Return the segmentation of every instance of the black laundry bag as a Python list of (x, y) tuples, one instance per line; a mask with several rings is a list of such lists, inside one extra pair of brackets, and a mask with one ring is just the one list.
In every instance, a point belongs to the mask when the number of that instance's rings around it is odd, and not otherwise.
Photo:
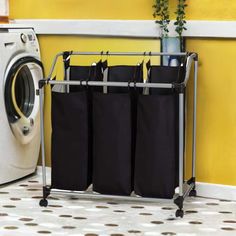
[(134, 189), (136, 194), (144, 197), (167, 198), (171, 198), (173, 197), (176, 184), (176, 170), (178, 162), (178, 158), (177, 139), (178, 141), (177, 124), (178, 116), (176, 102), (176, 97), (173, 93), (172, 95), (140, 95), (138, 101), (138, 109), (137, 132), (135, 168), (135, 172)]
[[(178, 121), (179, 123), (178, 102), (178, 95), (172, 89), (150, 89), (149, 91), (151, 95), (142, 95), (138, 96), (137, 129), (136, 148), (134, 189), (136, 194), (144, 197), (167, 198), (173, 198), (175, 189), (178, 185), (178, 170), (179, 150), (178, 146), (179, 142)], [(149, 73), (149, 82), (169, 83), (183, 81), (184, 73), (184, 69), (179, 67), (151, 66)]]
[[(53, 128), (52, 137), (52, 183), (54, 188), (85, 191), (92, 181), (92, 156), (93, 152), (92, 119), (92, 91), (102, 91), (102, 87), (91, 87), (74, 85), (70, 85), (69, 88), (70, 93), (66, 94), (58, 93), (52, 93), (52, 124)], [(73, 81), (102, 81), (102, 63), (98, 62), (96, 65), (90, 66), (70, 66), (70, 75), (69, 79)], [(64, 118), (62, 119), (62, 114)]]
[(89, 136), (88, 105), (88, 100), (86, 90), (81, 92), (67, 93), (60, 93), (52, 92), (52, 188), (80, 191), (85, 191), (92, 182), (91, 163), (91, 156), (89, 156)]
[(102, 194), (125, 195), (130, 195), (132, 191), (131, 175), (132, 171), (131, 148), (131, 103), (129, 94), (108, 94), (96, 93), (93, 97), (93, 118), (94, 128), (93, 132), (94, 138), (94, 148), (93, 171), (93, 190)]
[[(185, 78), (186, 68), (186, 58), (180, 58), (179, 61), (183, 64), (175, 67), (171, 66), (147, 66), (149, 71), (149, 81), (152, 83), (181, 83), (183, 82)], [(173, 90), (167, 89), (154, 89), (150, 88), (149, 93), (150, 94), (161, 94), (165, 95), (169, 94), (173, 94)], [(178, 180), (179, 174), (179, 167), (180, 166), (176, 165), (176, 186), (178, 186), (179, 182), (179, 178)], [(177, 154), (179, 151), (179, 137), (177, 132), (176, 142), (177, 148)], [(176, 96), (176, 101), (177, 111), (176, 111), (178, 114), (178, 107), (179, 105), (178, 100), (178, 96)], [(176, 124), (178, 130), (179, 121), (177, 116), (176, 123)], [(185, 128), (185, 120), (184, 122), (184, 130)], [(185, 146), (185, 141), (184, 144)]]
[[(133, 187), (134, 175), (134, 164), (136, 144), (136, 138), (137, 116), (137, 98), (139, 94), (142, 94), (143, 90), (143, 88), (129, 87), (109, 87), (107, 92), (114, 93), (128, 93), (130, 94), (131, 104), (131, 110), (132, 124), (131, 122), (132, 130), (131, 148), (132, 164), (132, 185)], [(131, 82), (142, 83), (143, 81), (143, 63), (141, 63), (141, 64), (133, 66), (127, 65), (123, 66), (125, 65), (112, 66), (108, 68), (108, 81), (119, 82)]]
[[(75, 66), (71, 65), (70, 68), (70, 80), (73, 81), (102, 81), (103, 79), (103, 75), (102, 71), (103, 67), (103, 63), (100, 61), (94, 65), (88, 66)], [(85, 91), (87, 92), (88, 106), (88, 110), (89, 136), (89, 153), (90, 159), (92, 159), (93, 147), (93, 143), (92, 145), (93, 140), (92, 133), (93, 133), (92, 129), (92, 105), (93, 107), (92, 98), (93, 92), (102, 92), (104, 88), (100, 87), (94, 87), (88, 86), (90, 87), (84, 86), (70, 86), (70, 92), (74, 92)]]
[[(135, 147), (136, 125), (136, 104), (138, 89), (136, 89), (125, 87), (107, 87), (108, 94), (98, 94), (94, 95), (93, 105), (94, 137), (94, 144), (93, 187), (94, 191), (105, 194), (124, 195), (130, 195), (133, 190), (133, 176)], [(116, 66), (108, 67), (108, 74), (107, 81), (118, 82), (142, 82), (142, 65), (137, 66)]]

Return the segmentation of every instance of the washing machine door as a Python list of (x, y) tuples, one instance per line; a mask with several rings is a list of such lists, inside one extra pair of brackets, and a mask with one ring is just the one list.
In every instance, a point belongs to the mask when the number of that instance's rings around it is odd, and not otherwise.
[(22, 144), (26, 144), (30, 142), (39, 132), (39, 96), (37, 96), (36, 92), (38, 88), (38, 81), (43, 78), (43, 68), (41, 62), (32, 57), (26, 57), (18, 60), (13, 65), (6, 76), (4, 92), (5, 104), (6, 111), (10, 127), (16, 139)]

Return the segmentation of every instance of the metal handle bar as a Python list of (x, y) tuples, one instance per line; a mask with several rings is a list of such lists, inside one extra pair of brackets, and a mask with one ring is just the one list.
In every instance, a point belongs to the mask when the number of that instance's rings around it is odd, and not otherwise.
[(190, 76), (191, 68), (193, 61), (197, 59), (197, 54), (195, 53), (193, 53), (189, 55), (187, 59), (186, 70), (185, 78), (184, 82), (183, 82), (186, 87), (187, 84)]
[(78, 85), (78, 86), (82, 85), (87, 86), (87, 85), (92, 86), (102, 86), (121, 87), (131, 87), (148, 88), (165, 88), (169, 89), (174, 88), (173, 84), (169, 83), (143, 83), (125, 82), (111, 82), (93, 81), (71, 81), (62, 81), (48, 80), (47, 83), (53, 85)]
[[(105, 52), (107, 53), (99, 52), (66, 52), (69, 54), (68, 59), (71, 58), (69, 57), (75, 55), (80, 56), (78, 55), (85, 56), (98, 55), (121, 56), (186, 56), (194, 58), (197, 58), (197, 54), (195, 53), (191, 53), (189, 54), (188, 52), (180, 53), (172, 53), (154, 52), (114, 52)], [(58, 58), (64, 55), (65, 52), (61, 52), (57, 54), (56, 54), (55, 58), (54, 58), (52, 66), (50, 70), (49, 75), (46, 79), (51, 80)]]

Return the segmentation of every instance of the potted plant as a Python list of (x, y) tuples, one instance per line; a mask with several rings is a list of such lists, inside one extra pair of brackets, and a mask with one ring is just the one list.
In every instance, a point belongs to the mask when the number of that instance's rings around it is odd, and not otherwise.
[[(169, 0), (155, 0), (155, 4), (153, 5), (154, 11), (153, 15), (154, 17), (159, 19), (155, 21), (160, 26), (161, 32), (161, 44), (162, 52), (183, 52), (184, 50), (184, 44), (182, 34), (185, 29), (186, 31), (185, 23), (186, 25), (185, 16), (185, 8), (187, 7), (186, 0), (178, 0), (177, 9), (175, 13), (176, 15), (176, 21), (174, 22), (175, 30), (177, 34), (177, 37), (169, 37), (169, 29), (168, 29), (170, 21), (169, 4)], [(178, 65), (178, 61), (176, 58), (170, 57), (163, 57), (162, 64), (165, 65), (171, 65), (175, 66)]]

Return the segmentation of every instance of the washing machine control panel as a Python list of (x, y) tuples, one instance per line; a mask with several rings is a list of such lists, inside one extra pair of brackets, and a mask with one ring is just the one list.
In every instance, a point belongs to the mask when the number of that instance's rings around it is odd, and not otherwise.
[(26, 33), (21, 33), (20, 37), (22, 42), (25, 43), (27, 43), (27, 41), (34, 42), (35, 40), (35, 35), (30, 33), (24, 34)]
[(20, 35), (20, 40), (21, 44), (23, 44), (22, 46), (28, 51), (26, 52), (34, 53), (35, 55), (35, 53), (39, 55), (39, 47), (37, 39), (35, 33), (31, 30), (23, 32), (21, 30)]

